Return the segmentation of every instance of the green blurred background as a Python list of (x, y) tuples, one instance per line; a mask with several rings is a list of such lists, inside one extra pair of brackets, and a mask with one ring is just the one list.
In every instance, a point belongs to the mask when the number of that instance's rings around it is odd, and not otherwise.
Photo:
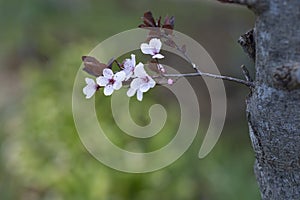
[[(87, 151), (79, 140), (72, 117), (72, 90), (74, 78), (81, 63), (81, 56), (89, 53), (98, 43), (111, 36), (120, 32), (137, 27), (144, 12), (150, 10), (157, 16), (176, 15), (175, 29), (184, 33), (201, 43), (210, 54), (222, 73), (242, 78), (239, 66), (244, 63), (253, 71), (253, 65), (236, 42), (240, 35), (250, 29), (254, 22), (254, 18), (246, 8), (218, 4), (213, 0), (202, 1), (192, 0), (107, 0), (29, 0), (25, 1), (11, 0), (0, 0), (0, 25), (1, 29), (0, 62), (1, 66), (0, 81), (1, 94), (0, 105), (0, 200), (17, 199), (26, 200), (47, 199), (62, 200), (66, 199), (129, 200), (152, 200), (156, 199), (173, 200), (228, 200), (242, 199), (247, 200), (259, 199), (259, 194), (252, 168), (254, 157), (250, 143), (245, 115), (245, 98), (248, 92), (246, 87), (233, 83), (225, 82), (228, 99), (228, 109), (225, 127), (220, 139), (211, 153), (205, 158), (200, 160), (197, 155), (204, 135), (199, 134), (189, 150), (178, 160), (168, 167), (155, 172), (144, 174), (128, 174), (116, 171), (105, 166), (93, 158)], [(132, 107), (133, 116), (147, 123), (147, 107)], [(108, 117), (100, 120), (115, 131), (113, 120)], [(169, 140), (169, 135), (153, 142), (156, 148)], [(153, 95), (148, 95), (144, 102), (150, 105), (156, 102), (155, 91)], [(98, 93), (97, 101), (109, 105), (109, 99)], [(206, 96), (205, 86), (199, 86), (199, 95)], [(124, 143), (117, 133), (111, 136), (120, 144)], [(176, 119), (171, 119), (168, 128), (176, 127)], [(201, 115), (205, 123), (210, 117), (205, 111)], [(207, 124), (203, 123), (200, 129), (204, 132)], [(200, 78), (190, 80), (195, 82)]]

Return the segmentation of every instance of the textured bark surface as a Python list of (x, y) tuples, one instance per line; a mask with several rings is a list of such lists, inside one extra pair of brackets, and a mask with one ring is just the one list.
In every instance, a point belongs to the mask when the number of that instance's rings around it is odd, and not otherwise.
[(255, 12), (257, 18), (254, 31), (254, 35), (256, 51), (255, 62), (256, 71), (255, 86), (247, 100), (247, 111), (250, 134), (256, 157), (255, 167), (255, 172), (261, 193), (262, 199), (269, 200), (273, 199), (284, 200), (292, 199), (296, 200), (300, 200), (300, 91), (299, 86), (300, 79), (299, 75), (300, 51), (300, 0), (220, 0), (223, 2), (243, 4), (246, 5)]

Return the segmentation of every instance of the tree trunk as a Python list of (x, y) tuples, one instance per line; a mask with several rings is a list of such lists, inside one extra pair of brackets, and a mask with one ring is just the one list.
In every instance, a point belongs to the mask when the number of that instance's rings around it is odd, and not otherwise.
[(255, 12), (257, 18), (254, 30), (254, 38), (256, 50), (255, 59), (256, 75), (255, 82), (255, 86), (247, 100), (247, 113), (251, 139), (256, 157), (254, 169), (260, 189), (262, 198), (268, 200), (272, 199), (287, 200), (289, 199), (300, 200), (300, 88), (300, 0), (218, 0), (223, 2), (234, 3), (246, 5)]

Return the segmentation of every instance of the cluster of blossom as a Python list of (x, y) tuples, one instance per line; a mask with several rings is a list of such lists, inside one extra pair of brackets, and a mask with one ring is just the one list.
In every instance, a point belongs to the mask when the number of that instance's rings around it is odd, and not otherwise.
[[(90, 78), (85, 79), (87, 85), (83, 88), (83, 92), (88, 100), (90, 98), (95, 94), (95, 92), (101, 88), (104, 88), (104, 95), (109, 96), (115, 91), (113, 90), (118, 90), (122, 87), (124, 82), (130, 82), (130, 87), (127, 92), (127, 94), (130, 98), (136, 94), (138, 100), (142, 101), (143, 97), (143, 93), (148, 91), (156, 85), (156, 83), (150, 75), (146, 72), (144, 68), (144, 64), (140, 62), (141, 63), (136, 64), (136, 59), (134, 54), (132, 54), (130, 59), (125, 59), (125, 60), (120, 68), (122, 70), (115, 73), (111, 69), (107, 67), (103, 69), (102, 74), (96, 78), (96, 81)], [(162, 42), (156, 38), (152, 38), (148, 43), (144, 43), (140, 46), (142, 53), (147, 54), (152, 56), (154, 60), (165, 58), (160, 52), (162, 46)], [(162, 65), (157, 63), (157, 66), (162, 73), (166, 72), (165, 71)], [(172, 84), (173, 82), (170, 78), (167, 84)]]

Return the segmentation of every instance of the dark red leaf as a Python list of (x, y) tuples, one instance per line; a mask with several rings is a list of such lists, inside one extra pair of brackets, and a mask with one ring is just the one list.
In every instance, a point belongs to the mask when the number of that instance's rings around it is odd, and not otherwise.
[(146, 26), (149, 27), (156, 27), (156, 24), (155, 19), (154, 19), (151, 11), (147, 11), (149, 12), (145, 12), (143, 17), (143, 21)]
[(148, 27), (144, 24), (141, 24), (137, 27), (142, 28)]
[(157, 23), (157, 27), (161, 27), (161, 16), (160, 16)]
[(108, 67), (106, 64), (102, 63), (99, 62), (96, 58), (89, 56), (82, 56), (82, 60), (84, 64), (84, 66), (83, 70), (87, 72), (89, 74), (97, 77), (101, 75), (102, 75), (103, 69), (104, 69)]
[(175, 17), (174, 16), (168, 17), (170, 16), (166, 16), (164, 23), (165, 24), (161, 27), (168, 29), (172, 29), (173, 31), (175, 22)]

